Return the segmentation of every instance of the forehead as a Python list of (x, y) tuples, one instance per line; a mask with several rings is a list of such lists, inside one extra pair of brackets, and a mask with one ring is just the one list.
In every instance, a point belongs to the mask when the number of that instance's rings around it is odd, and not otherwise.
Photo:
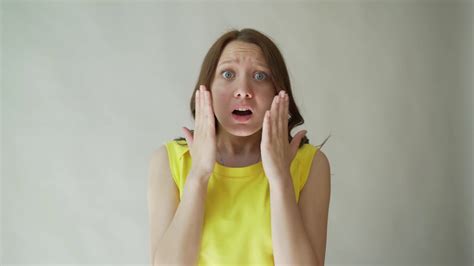
[(248, 43), (240, 41), (233, 41), (228, 43), (222, 52), (218, 64), (233, 63), (238, 63), (244, 61), (248, 61), (266, 66), (266, 61), (264, 57), (260, 47), (257, 45), (252, 43)]

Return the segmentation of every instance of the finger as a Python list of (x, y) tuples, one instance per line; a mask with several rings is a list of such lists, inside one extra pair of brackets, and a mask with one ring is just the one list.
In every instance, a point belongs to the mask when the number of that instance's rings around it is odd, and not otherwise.
[(201, 118), (201, 122), (204, 122), (205, 120), (205, 100), (206, 102), (205, 95), (205, 91), (203, 85), (200, 85), (200, 102)]
[(203, 122), (204, 120), (207, 124), (208, 116), (208, 95), (207, 90), (203, 88), (202, 90), (203, 100), (202, 108), (203, 112)]
[(287, 137), (288, 135), (288, 126), (289, 118), (288, 120), (289, 106), (289, 96), (286, 92), (285, 94), (284, 101), (283, 113), (282, 117), (283, 129), (283, 135)]
[(211, 91), (208, 90), (208, 107), (209, 123), (212, 127), (212, 129), (214, 129), (215, 119), (213, 110), (213, 106), (212, 102), (213, 102)]
[(205, 90), (206, 99), (205, 103), (206, 117), (206, 127), (209, 128), (210, 123), (211, 125), (212, 117), (211, 105), (210, 92), (207, 90)]
[(276, 95), (273, 100), (271, 107), (270, 114), (271, 131), (269, 131), (269, 134), (273, 135), (277, 134), (277, 126), (278, 126), (276, 118), (277, 120), (278, 116), (278, 107), (279, 95)]
[(277, 118), (278, 128), (279, 137), (283, 137), (286, 136), (282, 133), (284, 133), (284, 125), (283, 118), (285, 103), (285, 91), (283, 90), (281, 90), (279, 94), (278, 116)]
[(199, 125), (200, 123), (201, 112), (200, 105), (201, 98), (200, 95), (200, 90), (199, 88), (196, 92), (195, 97), (195, 128), (196, 130), (196, 125)]
[(206, 123), (206, 119), (205, 100), (205, 91), (203, 85), (200, 85), (199, 89), (200, 101), (199, 105), (200, 111), (199, 123), (196, 127), (200, 130), (197, 132), (201, 137), (201, 132), (203, 132), (203, 128), (207, 127), (206, 126), (205, 123)]
[(271, 129), (270, 114), (270, 110), (267, 110), (265, 113), (263, 122), (262, 137), (262, 143), (268, 146), (271, 142), (271, 133), (270, 135)]
[(193, 141), (193, 135), (190, 130), (186, 127), (182, 127), (182, 130), (184, 134), (186, 141), (189, 147), (191, 148)]

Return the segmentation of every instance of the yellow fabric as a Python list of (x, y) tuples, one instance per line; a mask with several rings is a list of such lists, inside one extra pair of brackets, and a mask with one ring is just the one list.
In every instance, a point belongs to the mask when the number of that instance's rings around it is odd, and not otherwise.
[[(271, 233), (270, 198), (268, 182), (263, 170), (262, 161), (249, 166), (236, 168), (224, 166), (218, 163), (215, 164), (214, 172), (209, 180), (205, 208), (204, 221), (198, 265), (220, 265), (224, 264), (233, 265), (251, 264), (256, 265), (274, 265)], [(186, 178), (191, 166), (191, 158), (186, 141), (173, 141), (166, 142), (172, 176), (178, 188), (181, 200)], [(313, 158), (318, 148), (305, 143), (298, 151), (291, 165), (291, 172), (297, 203), (299, 200), (300, 193), (307, 179)]]

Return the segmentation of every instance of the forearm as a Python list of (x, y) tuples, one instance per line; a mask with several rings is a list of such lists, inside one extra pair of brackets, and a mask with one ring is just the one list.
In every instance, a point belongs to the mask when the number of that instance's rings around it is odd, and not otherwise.
[(300, 211), (297, 204), (291, 176), (279, 179), (284, 181), (275, 182), (270, 184), (271, 227), (272, 229), (272, 240), (275, 265), (289, 264), (294, 265), (309, 265), (313, 266), (318, 265), (315, 253), (305, 230)]
[(202, 231), (204, 217), (205, 201), (207, 193), (207, 181), (201, 181), (202, 179), (190, 174), (184, 186), (183, 197), (170, 224), (165, 232), (160, 239), (157, 250), (155, 252), (155, 258), (154, 265), (170, 264), (177, 265), (196, 265), (198, 260)]

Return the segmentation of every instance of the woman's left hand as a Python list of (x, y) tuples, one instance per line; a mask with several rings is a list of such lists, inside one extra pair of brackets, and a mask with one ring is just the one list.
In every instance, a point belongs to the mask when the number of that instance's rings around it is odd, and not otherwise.
[(301, 141), (307, 131), (303, 130), (299, 131), (292, 139), (290, 144), (288, 140), (288, 119), (289, 97), (282, 89), (279, 94), (274, 97), (270, 110), (266, 111), (263, 123), (261, 146), (261, 154), (263, 167), (269, 183), (283, 181), (290, 176), (290, 169), (291, 163), (295, 156)]

